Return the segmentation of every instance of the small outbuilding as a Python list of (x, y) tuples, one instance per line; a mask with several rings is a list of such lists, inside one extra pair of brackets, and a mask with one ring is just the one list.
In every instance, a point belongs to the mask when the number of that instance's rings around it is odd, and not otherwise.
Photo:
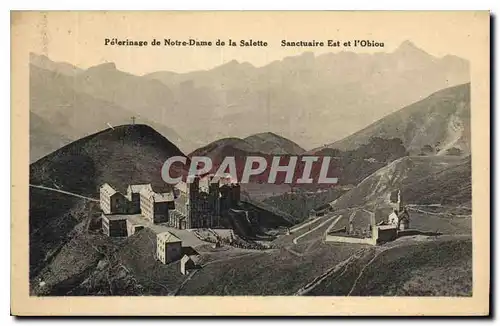
[(128, 218), (126, 223), (127, 225), (127, 235), (130, 236), (134, 235), (137, 231), (141, 230), (144, 228), (144, 224), (138, 223), (136, 221), (129, 219)]
[(180, 259), (182, 254), (182, 241), (173, 234), (167, 231), (162, 233), (157, 234), (157, 257), (162, 263), (166, 264)]
[(182, 274), (185, 275), (189, 274), (190, 270), (193, 270), (197, 268), (197, 260), (194, 258), (190, 256), (186, 255), (184, 255), (181, 260), (181, 262), (180, 269)]
[(102, 230), (104, 234), (110, 237), (127, 237), (127, 215), (110, 215), (102, 214)]

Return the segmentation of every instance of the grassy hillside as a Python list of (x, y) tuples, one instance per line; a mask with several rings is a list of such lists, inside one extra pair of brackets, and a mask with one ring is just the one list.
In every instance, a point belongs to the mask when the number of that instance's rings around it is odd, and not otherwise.
[(343, 151), (327, 148), (322, 149), (314, 153), (314, 155), (323, 156), (329, 156), (334, 158), (331, 165), (338, 170), (339, 184), (324, 188), (319, 190), (304, 184), (293, 193), (286, 193), (266, 198), (265, 202), (278, 208), (292, 215), (297, 219), (301, 221), (308, 217), (311, 210), (318, 207), (329, 203), (340, 197), (349, 189), (357, 185), (367, 177), (389, 163), (408, 154), (400, 139), (395, 138), (391, 139), (384, 139), (375, 137), (370, 139), (368, 143), (364, 144), (353, 150)]
[(367, 266), (351, 290), (351, 295), (374, 296), (386, 295), (391, 296), (472, 296), (472, 240), (456, 241), (439, 241), (416, 245), (398, 247), (382, 252), (372, 263)]
[[(158, 190), (169, 188), (161, 178), (161, 168), (166, 159), (174, 155), (183, 155), (178, 148), (151, 128), (144, 125), (125, 125), (102, 131), (69, 144), (30, 165), (30, 183), (58, 189), (98, 199), (99, 186), (107, 182), (124, 192), (129, 183), (150, 183)], [(74, 236), (74, 229), (80, 223), (90, 218), (95, 204), (86, 200), (47, 190), (30, 188), (30, 266), (33, 276), (51, 260), (61, 247)]]
[(293, 295), (305, 284), (321, 274), (326, 270), (346, 259), (363, 246), (338, 244), (327, 245), (317, 242), (309, 244), (310, 251), (304, 255), (290, 251), (285, 248), (242, 256), (238, 258), (223, 260), (216, 263), (207, 265), (193, 276), (184, 286), (178, 295)]
[(401, 188), (404, 203), (422, 205), (439, 204), (453, 206), (469, 206), (471, 201), (471, 173), (470, 158), (437, 156), (429, 157), (404, 157), (389, 164), (369, 176), (354, 188), (330, 204), (336, 209), (361, 206), (373, 209), (388, 204), (389, 193)]
[(259, 152), (267, 154), (272, 154), (276, 155), (285, 154), (298, 155), (302, 154), (306, 151), (297, 144), (290, 140), (271, 132), (267, 132), (265, 133), (261, 133), (249, 136), (243, 139)]
[(230, 137), (217, 140), (195, 150), (189, 154), (190, 157), (195, 156), (207, 156), (214, 160), (222, 160), (226, 156), (245, 156), (254, 153), (258, 152), (251, 144), (242, 139), (234, 137)]
[(86, 200), (55, 192), (34, 188), (30, 188), (29, 199), (29, 238), (30, 244), (29, 248), (30, 254), (30, 278), (36, 276), (41, 269), (51, 262), (64, 244), (72, 239), (76, 232), (75, 228), (81, 223), (87, 220), (90, 216), (95, 208), (95, 204)]
[(39, 160), (30, 166), (30, 183), (52, 187), (55, 186), (61, 189), (83, 195), (93, 197), (97, 196), (100, 185), (107, 182), (121, 190), (125, 190), (129, 183), (152, 183), (154, 187), (165, 188), (166, 184), (161, 178), (161, 169), (166, 159), (172, 156), (183, 156), (182, 152), (173, 144), (149, 126), (143, 125), (124, 125), (108, 129), (76, 141)]
[(280, 195), (267, 198), (262, 202), (267, 204), (290, 214), (295, 220), (300, 222), (308, 218), (311, 214), (311, 210), (321, 206), (334, 200), (341, 196), (346, 191), (339, 187), (333, 187), (320, 192), (312, 192), (298, 191), (291, 193), (287, 193)]
[(422, 100), (408, 106), (383, 118), (363, 129), (341, 140), (326, 146), (343, 150), (353, 149), (367, 142), (371, 137), (392, 138), (399, 138), (403, 140), (404, 146), (414, 154), (419, 154), (426, 145), (431, 146), (434, 152), (445, 154), (448, 149), (455, 147), (459, 149), (464, 153), (470, 153), (470, 84), (464, 84), (441, 90)]
[(470, 238), (447, 238), (449, 239), (428, 240), (411, 242), (366, 250), (361, 254), (352, 258), (349, 262), (308, 291), (305, 295), (320, 296), (414, 296), (472, 296), (472, 242)]

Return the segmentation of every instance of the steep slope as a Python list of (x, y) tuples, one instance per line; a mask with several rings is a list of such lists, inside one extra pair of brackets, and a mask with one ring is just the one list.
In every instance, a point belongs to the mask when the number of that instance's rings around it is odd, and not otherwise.
[(110, 102), (142, 115), (148, 119), (161, 122), (165, 122), (167, 117), (168, 111), (173, 101), (172, 92), (166, 86), (159, 82), (154, 80), (150, 80), (121, 71), (117, 69), (114, 63), (106, 63), (92, 67), (77, 75), (74, 81), (74, 86), (78, 91), (86, 93), (98, 99)]
[(52, 125), (36, 114), (30, 111), (30, 129), (29, 133), (30, 139), (30, 162), (34, 162), (49, 153), (71, 142), (71, 139), (55, 130)]
[(429, 205), (436, 204), (455, 206), (471, 206), (471, 157), (430, 156), (424, 157), (418, 156), (416, 157), (403, 157), (380, 169), (365, 179), (357, 186), (336, 200), (331, 203), (334, 209), (339, 209), (351, 207), (365, 207), (370, 209), (381, 208), (387, 206), (390, 193), (398, 189), (402, 190), (402, 197), (405, 204)]
[(472, 239), (459, 239), (447, 241), (436, 241), (409, 246), (397, 247), (382, 253), (378, 256), (363, 270), (350, 292), (350, 296), (472, 296), (473, 287), (472, 276)]
[[(30, 65), (30, 111), (42, 118), (46, 123), (38, 125), (37, 134), (43, 139), (45, 135), (58, 134), (65, 138), (72, 140), (80, 138), (96, 132), (109, 125), (119, 125), (130, 122), (132, 116), (138, 116), (135, 112), (127, 110), (117, 104), (97, 99), (85, 93), (76, 91), (74, 87), (75, 79), (55, 72), (39, 68), (34, 65)], [(173, 130), (161, 124), (139, 117), (138, 121), (152, 126), (162, 134), (180, 146), (184, 144), (183, 139)], [(55, 142), (37, 144), (38, 156), (47, 154), (59, 148)]]
[(470, 84), (464, 84), (439, 91), (424, 99), (387, 116), (365, 128), (339, 141), (326, 146), (343, 150), (352, 149), (367, 142), (371, 137), (392, 138), (401, 138), (405, 146), (411, 153), (419, 154), (425, 146), (430, 145), (429, 149), (444, 155), (449, 148), (456, 147), (466, 154), (470, 152)]
[(150, 127), (145, 125), (123, 125), (105, 130), (78, 140), (41, 159), (30, 166), (30, 183), (48, 186), (56, 185), (63, 190), (70, 191), (86, 196), (96, 196), (100, 185), (107, 182), (123, 190), (131, 183), (151, 183), (155, 186), (164, 188), (165, 184), (161, 177), (161, 168), (166, 159), (172, 156), (185, 156), (182, 152), (172, 143)]
[(259, 152), (267, 154), (271, 154), (278, 155), (283, 154), (298, 155), (302, 154), (306, 151), (297, 144), (290, 140), (271, 132), (266, 132), (249, 136), (243, 139)]
[(226, 156), (241, 156), (249, 154), (258, 152), (252, 145), (245, 140), (239, 139), (241, 138), (232, 137), (230, 138), (225, 138), (214, 141), (207, 145), (197, 149), (188, 155), (191, 157), (196, 156), (207, 156), (214, 160), (223, 158)]
[(350, 262), (343, 268), (332, 274), (315, 285), (306, 295), (313, 296), (450, 296), (472, 296), (472, 242), (470, 237), (459, 236), (430, 239), (421, 239), (416, 242), (397, 240), (388, 247), (384, 246), (367, 250), (357, 257), (352, 257)]
[[(158, 190), (163, 190), (168, 188), (161, 178), (161, 168), (165, 160), (172, 156), (183, 156), (182, 152), (173, 144), (150, 127), (143, 125), (125, 125), (102, 131), (71, 143), (30, 165), (30, 184), (39, 185), (66, 191), (97, 199), (100, 185), (107, 182), (124, 192), (129, 183), (150, 183)], [(74, 197), (44, 189), (30, 188), (30, 268), (32, 277), (52, 259), (64, 243), (72, 239), (76, 231), (76, 226), (88, 223), (94, 212), (97, 212), (97, 204), (84, 199)]]

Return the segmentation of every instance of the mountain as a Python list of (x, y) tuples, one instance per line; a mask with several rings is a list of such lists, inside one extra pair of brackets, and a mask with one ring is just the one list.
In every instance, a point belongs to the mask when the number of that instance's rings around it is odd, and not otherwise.
[(68, 63), (62, 62), (55, 62), (51, 60), (45, 55), (38, 55), (34, 53), (30, 53), (30, 64), (31, 64), (39, 68), (51, 71), (55, 73), (64, 75), (69, 76), (75, 76), (79, 73), (83, 71), (83, 70), (75, 66)]
[[(208, 70), (185, 73), (159, 72), (138, 76), (122, 71), (113, 63), (106, 63), (82, 70), (68, 64), (51, 62), (47, 57), (31, 55), (32, 65), (40, 70), (48, 71), (57, 77), (58, 83), (71, 91), (50, 85), (51, 79), (45, 78), (46, 85), (38, 85), (42, 90), (33, 89), (34, 94), (44, 93), (43, 87), (56, 88), (41, 106), (50, 106), (51, 110), (62, 111), (51, 104), (58, 104), (58, 97), (62, 98), (63, 105), (68, 105), (68, 99), (75, 93), (82, 109), (97, 105), (109, 107), (108, 112), (100, 112), (108, 118), (114, 117), (114, 111), (127, 112), (128, 118), (125, 122), (121, 114), (116, 114), (124, 124), (133, 115), (146, 124), (156, 123), (155, 128), (162, 132), (159, 127), (170, 128), (174, 126), (179, 135), (164, 133), (185, 152), (190, 152), (208, 142), (227, 137), (239, 137), (266, 132), (270, 130), (307, 148), (313, 148), (329, 142), (333, 139), (341, 139), (400, 108), (422, 99), (434, 92), (444, 88), (469, 82), (469, 64), (466, 60), (450, 55), (440, 58), (430, 55), (410, 42), (404, 42), (399, 48), (390, 53), (359, 54), (352, 52), (329, 53), (316, 56), (309, 52), (270, 63), (262, 67), (256, 67), (248, 63), (232, 61)], [(100, 129), (105, 122), (97, 120)]]
[(249, 136), (243, 139), (234, 137), (223, 138), (210, 143), (193, 151), (189, 156), (208, 156), (212, 158), (220, 158), (226, 156), (232, 156), (256, 154), (277, 155), (298, 155), (303, 154), (305, 150), (292, 141), (271, 132), (266, 132)]
[(234, 137), (230, 137), (217, 140), (207, 145), (197, 149), (188, 155), (189, 157), (198, 156), (207, 156), (214, 160), (218, 159), (222, 159), (227, 156), (245, 156), (254, 153), (258, 152), (253, 146), (244, 140), (239, 138)]
[(290, 140), (271, 132), (266, 132), (249, 136), (243, 139), (259, 152), (267, 154), (280, 155), (286, 154), (293, 155), (298, 155), (302, 154), (306, 151), (297, 144)]
[(334, 209), (339, 209), (351, 207), (382, 208), (386, 205), (391, 192), (400, 189), (404, 204), (423, 205), (431, 205), (464, 206), (471, 207), (471, 157), (437, 156), (414, 156), (401, 158), (378, 170), (366, 178), (353, 189), (331, 203)]
[[(161, 177), (161, 169), (165, 160), (172, 156), (185, 156), (182, 152), (172, 143), (150, 127), (145, 125), (122, 125), (102, 131), (70, 143), (30, 165), (30, 184), (65, 191), (92, 198), (99, 198), (99, 187), (105, 183), (109, 183), (120, 191), (125, 192), (127, 186), (132, 183), (151, 183), (157, 191), (169, 189)], [(30, 268), (32, 276), (50, 262), (51, 257), (57, 253), (61, 245), (75, 236), (75, 227), (80, 223), (87, 220), (90, 212), (97, 211), (96, 204), (87, 200), (50, 190), (30, 187), (30, 220)]]
[(172, 92), (166, 86), (159, 82), (154, 80), (150, 80), (121, 71), (117, 69), (115, 63), (105, 63), (90, 68), (77, 75), (73, 81), (75, 90), (88, 94), (97, 99), (118, 105), (145, 118), (162, 123), (168, 118), (168, 111), (173, 100)]
[(55, 130), (54, 130), (52, 125), (36, 114), (30, 111), (30, 128), (29, 132), (30, 142), (30, 162), (33, 162), (53, 151), (71, 142), (71, 139)]
[[(130, 122), (132, 116), (139, 116), (136, 112), (128, 110), (114, 103), (95, 98), (88, 94), (79, 90), (75, 83), (75, 77), (70, 77), (53, 71), (40, 68), (32, 64), (30, 68), (30, 113), (43, 120), (44, 124), (38, 123), (37, 127), (32, 126), (32, 139), (36, 139), (36, 143), (32, 143), (32, 161), (61, 147), (58, 141), (42, 141), (52, 139), (51, 135), (60, 135), (63, 144), (67, 140), (75, 140), (89, 135), (109, 126), (120, 125)], [(138, 121), (150, 125), (177, 144), (186, 144), (174, 130), (162, 124), (138, 117)]]
[(439, 91), (422, 100), (408, 106), (381, 119), (367, 127), (343, 139), (332, 144), (326, 145), (327, 148), (334, 148), (342, 150), (350, 150), (368, 142), (371, 137), (392, 138), (400, 138), (405, 146), (411, 153), (419, 154), (424, 147), (431, 147), (430, 150), (439, 154), (446, 154), (448, 150), (454, 147), (466, 154), (470, 153), (470, 84), (464, 84)]
[[(391, 53), (360, 54), (352, 52), (329, 53), (316, 56), (308, 52), (271, 63), (262, 67), (255, 67), (250, 64), (232, 61), (212, 69), (181, 74), (169, 72), (156, 72), (143, 77), (159, 81), (170, 89), (176, 105), (169, 109), (183, 130), (188, 130), (192, 141), (199, 143), (227, 137), (241, 137), (270, 130), (290, 139), (307, 148), (313, 148), (329, 142), (333, 139), (341, 139), (402, 107), (418, 101), (439, 90), (470, 81), (468, 61), (451, 55), (440, 58), (434, 57), (407, 41)], [(186, 117), (201, 117), (186, 124)], [(175, 111), (182, 112), (181, 117)]]
[(152, 128), (145, 125), (123, 125), (104, 130), (71, 143), (39, 160), (30, 166), (30, 183), (51, 187), (55, 185), (66, 191), (73, 191), (81, 195), (93, 197), (97, 196), (100, 185), (107, 182), (121, 190), (125, 190), (130, 183), (151, 183), (155, 187), (166, 188), (160, 172), (165, 160), (172, 156), (185, 156), (182, 152), (172, 143)]

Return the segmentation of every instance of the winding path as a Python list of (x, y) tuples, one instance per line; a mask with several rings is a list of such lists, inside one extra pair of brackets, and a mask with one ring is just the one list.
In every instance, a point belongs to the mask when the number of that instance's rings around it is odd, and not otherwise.
[(313, 232), (322, 227), (333, 220), (334, 218), (338, 218), (332, 223), (331, 227), (333, 227), (342, 217), (342, 215), (337, 215), (328, 219), (309, 231), (302, 234), (295, 238), (294, 238), (292, 242), (295, 244), (297, 244), (299, 239)]
[(84, 196), (66, 191), (54, 188), (47, 187), (45, 186), (29, 184), (30, 187), (40, 189), (57, 192), (60, 193), (76, 197), (92, 201), (97, 202), (99, 202), (99, 200), (97, 199)]

